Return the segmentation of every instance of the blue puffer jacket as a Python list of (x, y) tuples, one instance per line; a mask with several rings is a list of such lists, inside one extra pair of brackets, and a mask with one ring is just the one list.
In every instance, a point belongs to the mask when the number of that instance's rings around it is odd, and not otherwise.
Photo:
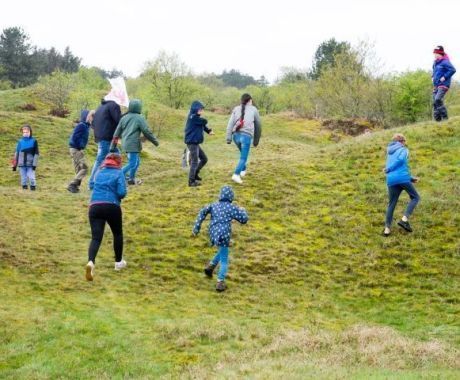
[[(449, 88), (451, 84), (451, 77), (455, 74), (456, 70), (454, 66), (451, 63), (447, 54), (441, 58), (434, 61), (433, 66), (433, 76), (432, 74), (433, 85), (436, 87), (440, 86), (444, 86)], [(445, 81), (441, 83), (440, 79), (444, 76)]]
[(101, 167), (96, 174), (94, 183), (90, 188), (92, 192), (90, 204), (108, 203), (120, 205), (122, 199), (126, 196), (127, 192), (125, 178), (121, 169), (112, 167)]
[(204, 139), (203, 131), (209, 134), (212, 130), (207, 127), (207, 120), (198, 115), (197, 112), (204, 107), (202, 103), (198, 101), (194, 101), (191, 106), (190, 110), (185, 127), (185, 135), (184, 140), (186, 144), (199, 144), (203, 143)]
[(391, 186), (399, 184), (411, 182), (412, 177), (411, 176), (408, 164), (409, 157), (409, 153), (407, 148), (401, 143), (397, 141), (393, 141), (388, 145), (387, 152), (386, 168), (387, 178), (387, 185)]
[(209, 233), (211, 244), (215, 246), (224, 247), (229, 247), (231, 236), (231, 223), (233, 219), (245, 225), (248, 221), (248, 215), (245, 209), (244, 209), (232, 204), (234, 197), (233, 189), (229, 186), (225, 186), (221, 189), (219, 201), (208, 205), (201, 209), (196, 220), (193, 230), (193, 234), (198, 234), (202, 223), (208, 214), (211, 214), (211, 219), (209, 227)]
[(69, 142), (69, 146), (72, 148), (81, 150), (85, 148), (88, 142), (90, 125), (86, 120), (90, 110), (82, 110), (81, 112), (80, 121), (75, 127), (70, 137)]

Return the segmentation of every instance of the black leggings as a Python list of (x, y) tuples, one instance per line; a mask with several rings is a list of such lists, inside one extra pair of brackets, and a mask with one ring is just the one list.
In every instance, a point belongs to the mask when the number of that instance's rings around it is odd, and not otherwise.
[(95, 204), (90, 206), (88, 215), (91, 228), (92, 238), (88, 252), (88, 259), (94, 263), (101, 243), (103, 238), (106, 221), (109, 225), (113, 235), (113, 245), (115, 256), (115, 261), (118, 262), (122, 260), (123, 248), (122, 214), (121, 207), (114, 204), (105, 203), (101, 204)]

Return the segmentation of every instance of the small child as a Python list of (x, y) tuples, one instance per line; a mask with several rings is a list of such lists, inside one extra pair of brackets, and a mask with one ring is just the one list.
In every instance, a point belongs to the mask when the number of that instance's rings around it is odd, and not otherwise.
[(209, 227), (209, 234), (212, 246), (217, 246), (218, 250), (216, 255), (209, 263), (204, 270), (205, 276), (212, 278), (213, 272), (220, 261), (220, 269), (218, 275), (218, 281), (216, 287), (216, 291), (221, 292), (226, 290), (225, 278), (228, 268), (228, 262), (229, 248), (231, 236), (231, 224), (232, 220), (236, 220), (242, 224), (248, 223), (248, 215), (245, 209), (232, 204), (234, 197), (233, 189), (229, 186), (225, 186), (221, 189), (219, 201), (208, 205), (201, 209), (196, 220), (193, 230), (193, 235), (196, 236), (200, 231), (201, 225), (208, 214), (211, 214), (211, 219)]
[(200, 101), (194, 101), (191, 106), (185, 127), (184, 135), (184, 140), (190, 153), (190, 167), (188, 184), (192, 187), (199, 186), (201, 179), (199, 175), (200, 170), (205, 166), (208, 160), (207, 156), (200, 146), (204, 140), (203, 130), (210, 135), (214, 135), (214, 133), (211, 129), (207, 127), (207, 120), (201, 117), (205, 106)]
[(114, 133), (112, 142), (110, 146), (110, 152), (115, 152), (119, 138), (121, 137), (122, 141), (122, 149), (127, 153), (128, 159), (128, 163), (122, 169), (125, 176), (129, 173), (128, 185), (138, 185), (143, 182), (135, 177), (140, 164), (140, 154), (142, 147), (140, 136), (141, 133), (151, 142), (156, 146), (159, 146), (159, 142), (149, 128), (145, 119), (141, 114), (142, 106), (141, 100), (134, 99), (129, 102), (128, 114), (127, 112), (121, 119)]
[(35, 172), (38, 162), (39, 154), (38, 143), (36, 139), (32, 137), (32, 129), (30, 125), (26, 124), (21, 129), (23, 137), (18, 141), (13, 161), (12, 171), (16, 171), (19, 166), (21, 178), (21, 184), (23, 189), (28, 189), (28, 181), (30, 184), (30, 190), (35, 191), (36, 189), (36, 181)]
[(75, 127), (69, 139), (69, 150), (75, 170), (75, 176), (66, 189), (72, 193), (78, 193), (83, 178), (86, 176), (88, 169), (85, 159), (84, 150), (87, 146), (89, 135), (90, 127), (95, 111), (81, 110), (80, 121)]

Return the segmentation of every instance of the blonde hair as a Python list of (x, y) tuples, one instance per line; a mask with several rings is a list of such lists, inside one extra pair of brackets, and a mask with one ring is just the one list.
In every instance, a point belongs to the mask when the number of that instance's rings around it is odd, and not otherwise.
[(404, 135), (399, 133), (395, 133), (397, 134), (394, 134), (392, 140), (395, 141), (401, 142), (406, 141), (406, 139)]
[(95, 111), (96, 110), (90, 110), (88, 113), (86, 120), (87, 123), (92, 123), (94, 117)]

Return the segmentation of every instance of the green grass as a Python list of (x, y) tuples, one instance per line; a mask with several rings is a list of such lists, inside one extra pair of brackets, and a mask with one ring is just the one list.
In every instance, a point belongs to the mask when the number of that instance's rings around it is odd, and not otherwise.
[[(20, 112), (11, 105), (22, 102), (14, 91), (3, 95), (0, 110), (0, 215), (0, 283), (2, 306), (0, 310), (0, 378), (255, 378), (409, 378), (458, 378), (460, 369), (459, 344), (459, 227), (460, 118), (442, 124), (422, 123), (397, 129), (407, 135), (411, 153), (412, 172), (422, 178), (418, 187), (422, 200), (412, 220), (415, 231), (409, 235), (395, 229), (390, 239), (381, 237), (386, 201), (386, 187), (381, 171), (385, 157), (385, 148), (395, 129), (334, 143), (317, 122), (280, 116), (265, 117), (262, 144), (252, 151), (247, 179), (243, 186), (234, 186), (237, 203), (247, 208), (251, 218), (248, 226), (235, 225), (227, 293), (216, 294), (213, 283), (202, 276), (202, 268), (212, 254), (205, 228), (199, 238), (191, 239), (191, 228), (200, 206), (215, 200), (221, 186), (228, 183), (237, 158), (236, 148), (225, 144), (226, 116), (208, 115), (217, 136), (207, 136), (204, 148), (211, 161), (203, 171), (204, 185), (196, 190), (187, 187), (186, 173), (180, 168), (184, 112), (166, 110), (155, 105), (149, 109), (149, 121), (159, 109), (163, 119), (159, 150), (145, 142), (140, 171), (144, 184), (131, 190), (123, 204), (127, 271), (114, 272), (110, 237), (107, 233), (98, 256), (95, 281), (88, 284), (83, 277), (90, 234), (87, 219), (88, 191), (73, 195), (64, 190), (73, 173), (67, 150), (67, 139), (72, 127), (71, 122), (46, 116), (44, 110), (32, 113)], [(36, 193), (20, 191), (18, 175), (6, 166), (14, 149), (20, 125), (30, 122), (41, 147), (41, 159), (37, 172), (39, 189)], [(86, 153), (90, 163), (96, 154), (93, 142)], [(407, 198), (402, 198), (394, 217), (400, 216)]]

